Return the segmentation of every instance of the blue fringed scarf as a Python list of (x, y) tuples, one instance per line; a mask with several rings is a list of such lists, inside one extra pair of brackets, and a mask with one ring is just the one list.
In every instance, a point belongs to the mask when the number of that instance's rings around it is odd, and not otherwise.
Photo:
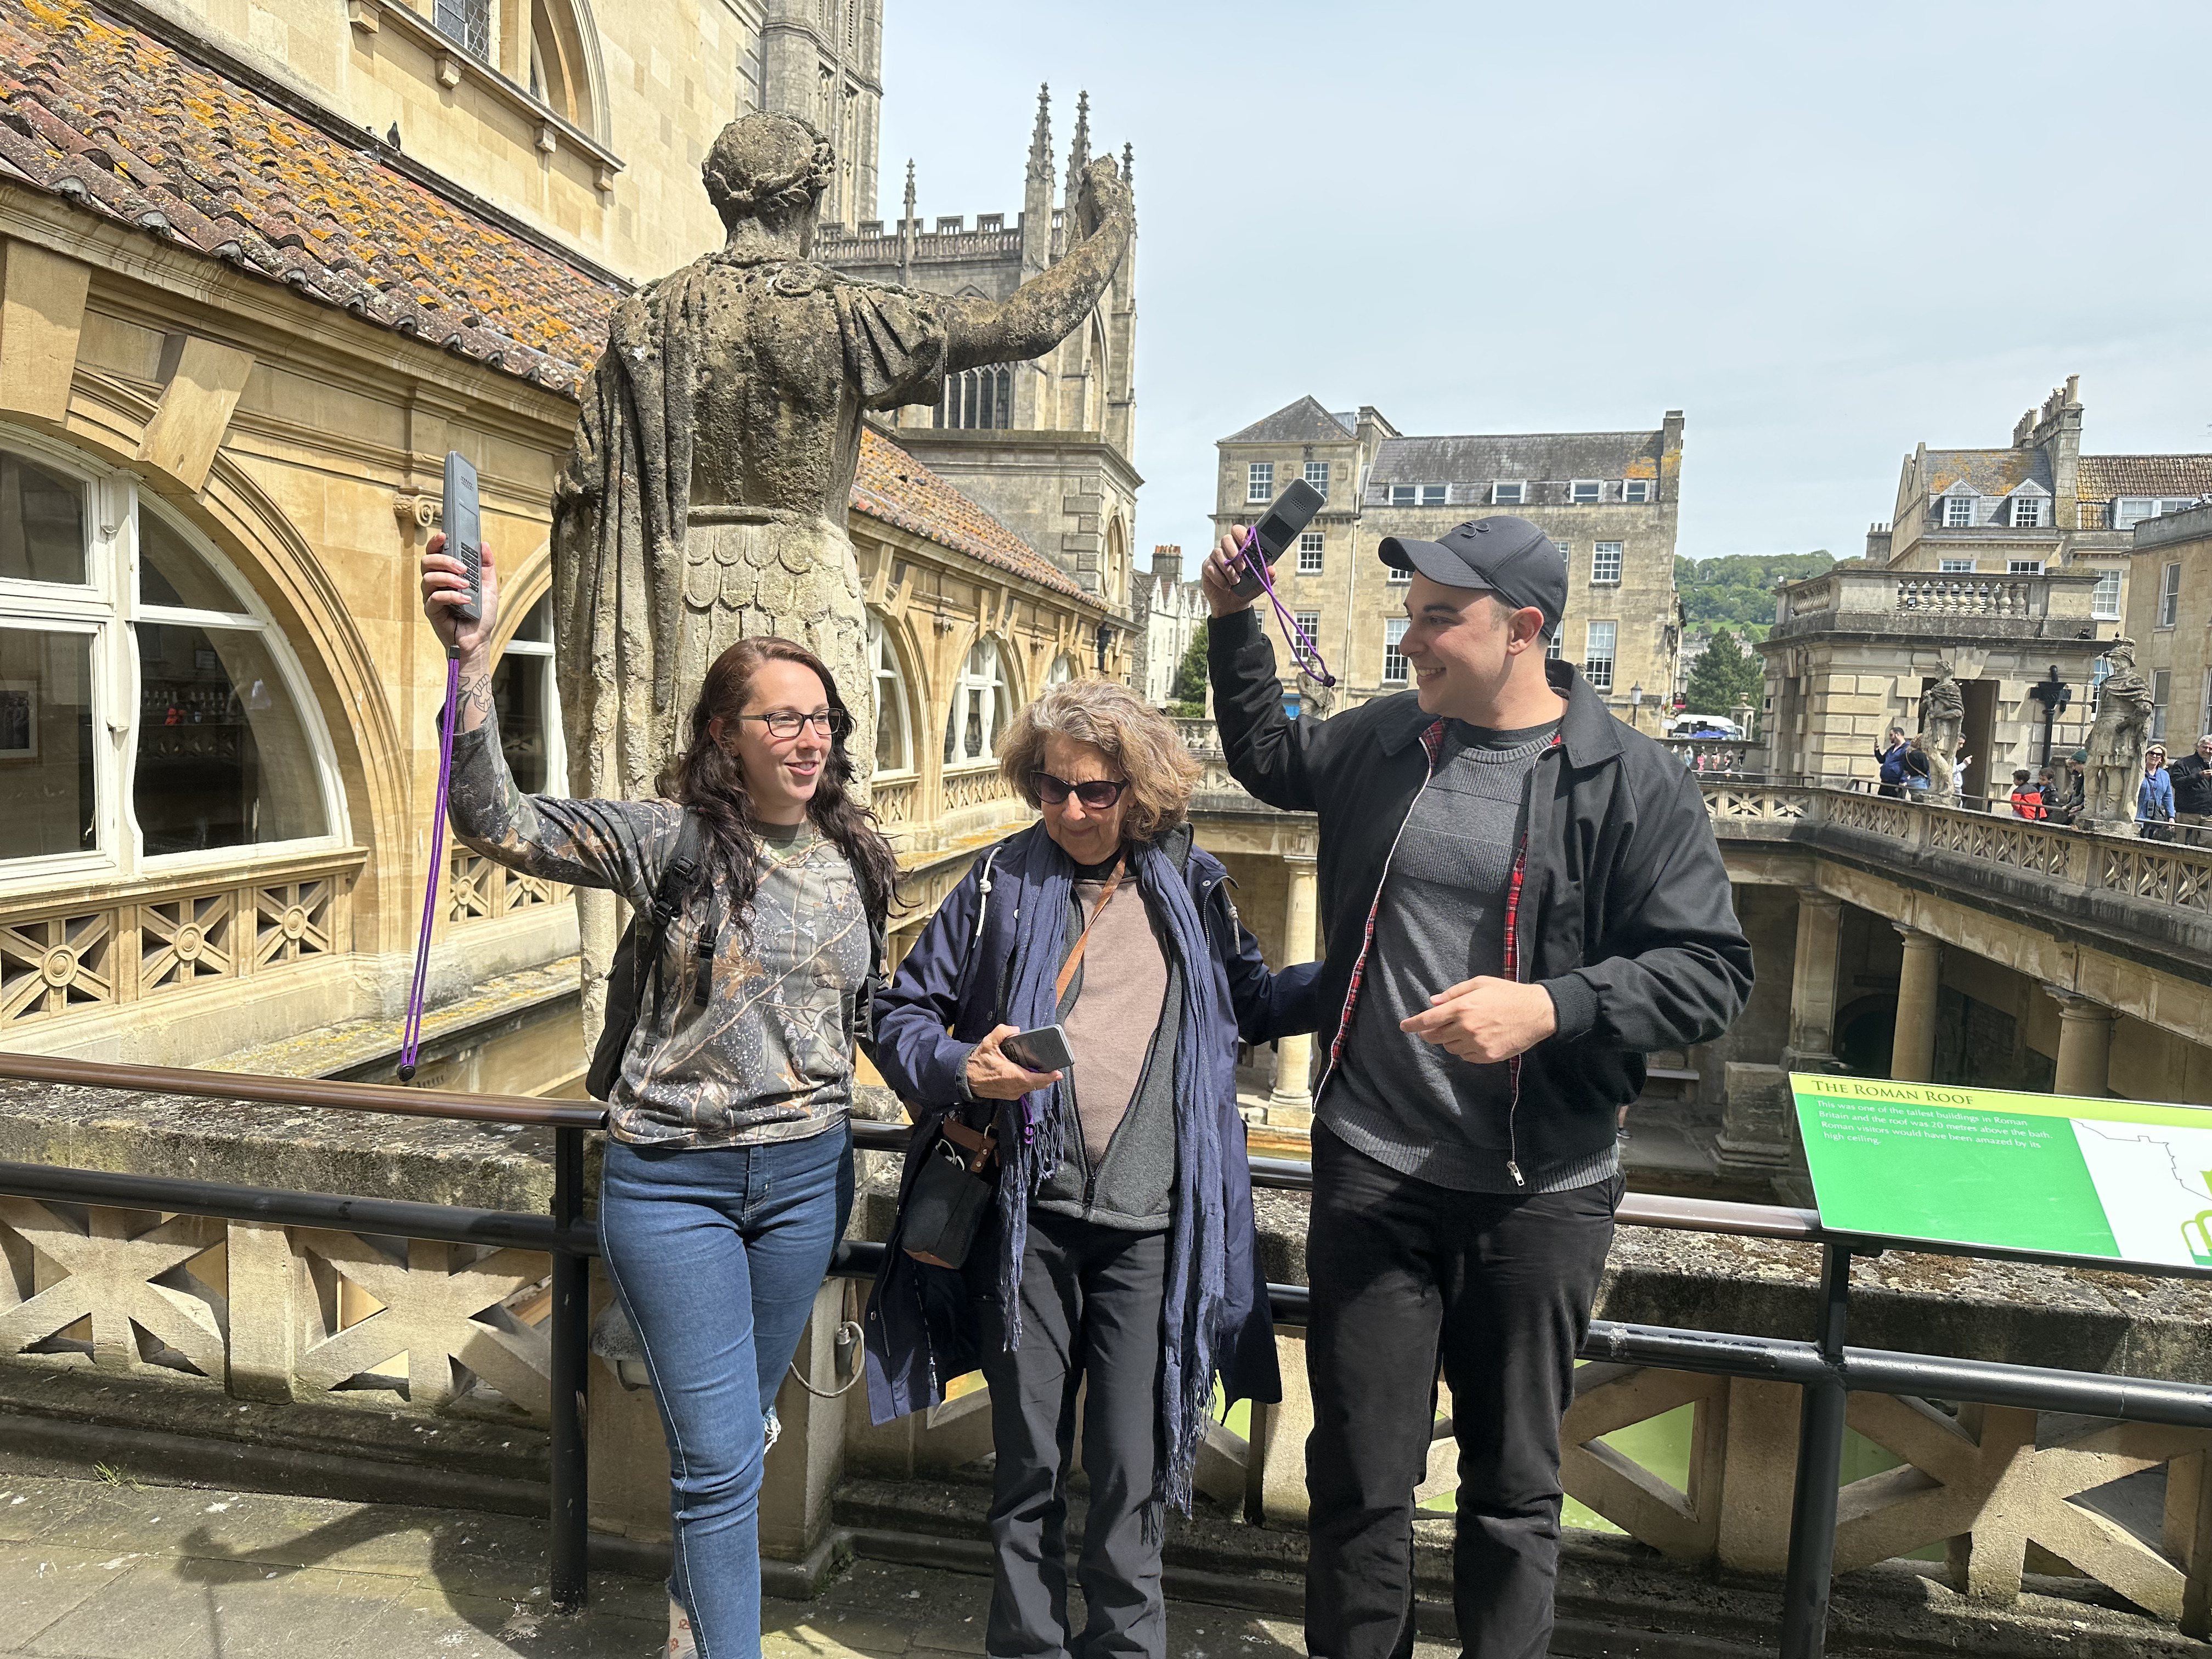
[[(1224, 1300), (1226, 1250), (1218, 1105), (1224, 1091), (1234, 1098), (1234, 1047), (1205, 1042), (1202, 1034), (1236, 1027), (1224, 980), (1182, 874), (1157, 846), (1147, 844), (1132, 854), (1138, 890), (1164, 928), (1182, 964), (1182, 998), (1174, 1046), (1177, 1167), (1172, 1199), (1163, 1322), (1162, 1425), (1165, 1454), (1153, 1497), (1188, 1513), (1197, 1458), (1211, 1410), (1214, 1375), (1214, 1337)], [(1036, 854), (999, 879), (1002, 893), (1009, 887), (1019, 923), (1003, 1018), (1024, 1030), (1059, 1018), (1053, 986), (1066, 952), (1066, 927), (1073, 896), (1074, 866), (1041, 833)], [(1020, 1288), (1030, 1200), (1065, 1157), (1065, 1122), (1060, 1084), (1007, 1103), (1000, 1139), (1003, 1171), (998, 1192), (1003, 1236), (999, 1284), (1010, 1352), (1021, 1342)]]

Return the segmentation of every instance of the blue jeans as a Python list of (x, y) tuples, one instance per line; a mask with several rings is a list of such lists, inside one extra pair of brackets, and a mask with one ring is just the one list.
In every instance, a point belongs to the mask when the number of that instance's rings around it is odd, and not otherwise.
[(604, 1265), (639, 1337), (670, 1449), (672, 1569), (669, 1593), (688, 1610), (700, 1659), (736, 1659), (761, 1652), (757, 1502), (774, 1402), (854, 1202), (850, 1127), (845, 1125), (804, 1139), (736, 1147), (658, 1149), (608, 1141), (599, 1207)]

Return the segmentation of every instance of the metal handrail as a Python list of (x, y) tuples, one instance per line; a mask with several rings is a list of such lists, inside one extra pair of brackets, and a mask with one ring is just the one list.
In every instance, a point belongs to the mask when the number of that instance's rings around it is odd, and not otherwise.
[(434, 1089), (93, 1060), (0, 1051), (0, 1078), (145, 1092), (159, 1092), (277, 1104), (556, 1128), (597, 1129), (605, 1126), (606, 1109), (596, 1103), (551, 1103), (533, 1097), (471, 1094)]

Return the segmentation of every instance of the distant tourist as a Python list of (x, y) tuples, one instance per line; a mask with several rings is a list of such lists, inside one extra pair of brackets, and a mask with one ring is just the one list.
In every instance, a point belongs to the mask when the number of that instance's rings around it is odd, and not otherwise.
[(606, 1096), (610, 1120), (598, 1201), (602, 1263), (643, 1349), (672, 1462), (671, 1652), (756, 1656), (761, 1652), (757, 1504), (766, 1452), (780, 1430), (773, 1406), (851, 1210), (854, 1176), (848, 1121), (855, 1041), (898, 871), (891, 849), (848, 789), (850, 717), (828, 669), (804, 647), (769, 636), (738, 641), (706, 668), (682, 753), (671, 758), (654, 799), (574, 799), (520, 791), (499, 743), (489, 647), (500, 609), (492, 551), (483, 549), (481, 620), (456, 620), (467, 583), (437, 535), (422, 561), (422, 603), (439, 640), (459, 657), (459, 710), (450, 798), (452, 823), (466, 846), (493, 861), (542, 878), (619, 892), (639, 917), (672, 905), (657, 960), (636, 963), (635, 1025)]
[(2145, 751), (2143, 776), (2139, 781), (2136, 817), (2142, 838), (2165, 841), (2172, 839), (2176, 796), (2165, 767), (2167, 756), (2164, 744), (2154, 744)]
[(2010, 800), (2014, 815), (2021, 819), (2039, 820), (2046, 817), (2042, 789), (2031, 781), (2031, 775), (2027, 769), (2015, 769), (2013, 775), (2014, 781)]
[[(2212, 732), (2198, 738), (2192, 752), (2169, 766), (2168, 774), (2173, 793), (2177, 823), (2193, 829), (2212, 824)], [(2200, 841), (2203, 838), (2191, 835), (2191, 841)]]
[[(1167, 719), (1118, 682), (1086, 677), (1048, 689), (1018, 714), (1000, 744), (1000, 773), (1042, 818), (981, 856), (931, 919), (877, 1006), (878, 1062), (886, 1080), (918, 1110), (896, 1226), (869, 1304), (866, 1330), (872, 1412), (878, 1423), (939, 1404), (945, 1382), (978, 1366), (988, 1383), (995, 1464), (989, 1521), (994, 1572), (984, 1654), (1159, 1659), (1168, 1650), (1161, 1559), (1165, 1507), (1189, 1510), (1196, 1463), (1214, 1400), (1281, 1398), (1267, 1288), (1258, 1261), (1249, 1169), (1235, 1079), (1237, 1045), (1312, 1030), (1317, 1009), (1285, 1016), (1279, 1003), (1318, 976), (1317, 966), (1272, 975), (1236, 915), (1224, 866), (1196, 844), (1185, 815), (1200, 769)], [(962, 1241), (925, 1235), (924, 1168), (948, 1156), (988, 1178), (978, 1226)], [(1077, 1568), (1086, 1623), (1069, 1629), (1067, 1535), (1079, 1390), (1085, 1390), (1081, 1454), (1090, 1492)], [(1031, 1070), (1010, 1040), (1039, 1027), (1062, 1036), (1067, 1067)]]
[(1906, 783), (1905, 757), (1911, 746), (1902, 726), (1893, 725), (1890, 728), (1884, 741), (1875, 745), (1875, 755), (1879, 770), (1880, 794), (1891, 797), (1902, 797)]
[(1306, 1446), (1310, 1530), (1304, 1636), (1308, 1652), (1334, 1659), (1384, 1659), (1413, 1650), (1413, 1500), (1427, 1468), (1438, 1362), (1453, 1395), (1460, 1455), (1454, 1564), (1459, 1640), (1471, 1656), (1543, 1655), (1552, 1630), (1561, 1501), (1559, 1434), (1623, 1187), (1616, 1141), (1619, 1109), (1639, 1094), (1647, 1053), (1708, 1041), (1728, 1027), (1747, 996), (1753, 965), (1700, 793), (1660, 744), (1616, 719), (1571, 664), (1545, 658), (1568, 597), (1565, 562), (1544, 531), (1516, 516), (1460, 524), (1435, 542), (1385, 538), (1381, 561), (1408, 576), (1403, 649), (1416, 687), (1322, 720), (1285, 716), (1272, 647), (1229, 573), (1243, 531), (1224, 537), (1205, 567), (1212, 682), (1225, 760), (1240, 783), (1276, 808), (1317, 813), (1326, 959), (1315, 997), (1340, 1012), (1316, 1096), (1307, 1264), (1310, 1300), (1306, 1355), (1316, 1422)]
[(1951, 765), (1952, 793), (1963, 800), (1966, 793), (1965, 787), (1966, 772), (1973, 757), (1966, 753), (1963, 738), (1954, 745)]
[(1908, 744), (1901, 760), (1903, 792), (1907, 799), (1924, 799), (1931, 787), (1933, 767), (1932, 758), (1922, 745), (1921, 739), (1916, 736)]

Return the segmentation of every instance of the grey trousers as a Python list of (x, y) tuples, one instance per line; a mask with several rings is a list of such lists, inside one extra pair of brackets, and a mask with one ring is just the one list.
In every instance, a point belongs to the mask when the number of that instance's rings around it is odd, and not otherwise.
[[(1166, 1234), (1138, 1234), (1032, 1210), (1021, 1288), (1022, 1345), (1005, 1351), (1006, 1320), (997, 1289), (998, 1229), (987, 1226), (970, 1253), (969, 1291), (979, 1311), (983, 1374), (989, 1385), (997, 1470), (989, 1524), (994, 1554), (994, 1589), (986, 1641), (990, 1659), (1161, 1659), (1166, 1634), (1154, 1483), (1160, 1455), (1158, 1418)], [(1085, 1383), (1081, 1459), (1091, 1488), (1077, 1576), (1088, 1613), (1079, 1637), (1067, 1627), (1066, 1512), (1079, 1385)]]

